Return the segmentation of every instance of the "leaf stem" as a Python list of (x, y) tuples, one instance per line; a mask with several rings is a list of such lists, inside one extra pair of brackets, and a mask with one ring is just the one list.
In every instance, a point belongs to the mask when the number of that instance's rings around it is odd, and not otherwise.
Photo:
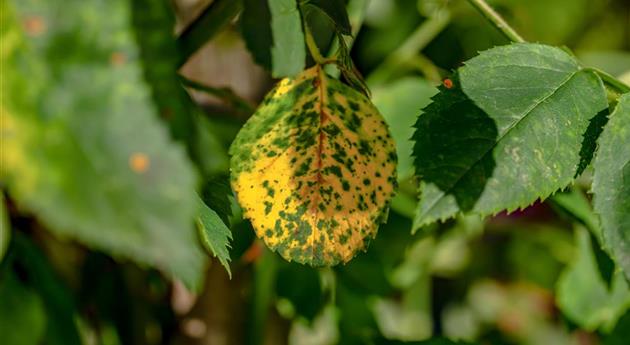
[(337, 62), (335, 58), (327, 58), (322, 55), (309, 28), (307, 23), (304, 21), (304, 28), (305, 38), (306, 44), (314, 61), (320, 65), (324, 65)]
[(468, 0), (469, 3), (474, 7), (489, 21), (508, 39), (513, 42), (522, 43), (526, 41), (494, 10), (491, 6), (487, 4), (485, 0)]
[(593, 67), (589, 67), (584, 69), (590, 71), (591, 71), (598, 75), (607, 86), (617, 91), (621, 94), (628, 93), (630, 92), (630, 86), (627, 85), (613, 76), (604, 71)]
[(218, 88), (205, 85), (195, 81), (189, 79), (181, 75), (179, 75), (180, 80), (183, 85), (190, 88), (207, 93), (220, 99), (237, 110), (242, 112), (246, 114), (252, 114), (255, 110), (253, 106), (247, 101), (236, 94), (232, 89), (228, 88)]

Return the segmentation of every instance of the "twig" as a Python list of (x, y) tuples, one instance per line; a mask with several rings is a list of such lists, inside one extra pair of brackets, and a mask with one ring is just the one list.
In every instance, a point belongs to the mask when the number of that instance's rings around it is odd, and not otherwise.
[(521, 43), (526, 41), (494, 10), (491, 6), (487, 4), (485, 0), (468, 0), (469, 3), (474, 7), (489, 21), (502, 33), (511, 41)]
[(185, 77), (180, 75), (180, 79), (183, 85), (190, 88), (207, 93), (213, 96), (217, 97), (235, 109), (247, 114), (252, 114), (255, 110), (253, 106), (247, 101), (236, 94), (229, 88), (221, 88), (211, 87), (189, 79)]

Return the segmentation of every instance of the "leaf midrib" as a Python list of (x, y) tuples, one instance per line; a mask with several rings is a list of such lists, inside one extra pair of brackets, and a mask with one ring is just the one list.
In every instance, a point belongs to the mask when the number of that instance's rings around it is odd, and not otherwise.
[[(420, 215), (420, 219), (424, 218), (428, 214), (429, 214), (444, 196), (452, 191), (462, 179), (464, 177), (471, 171), (471, 169), (477, 165), (486, 157), (488, 153), (491, 153), (502, 140), (540, 105), (544, 102), (552, 97), (579, 73), (583, 71), (581, 68), (572, 73), (547, 95), (542, 98), (525, 111), (524, 115), (517, 121), (507, 128), (503, 134), (499, 137), (497, 139), (494, 144), (490, 147), (474, 162), (466, 169), (462, 172), (459, 176), (445, 191), (441, 190), (439, 194), (425, 211)], [(426, 221), (422, 221), (417, 225), (421, 226), (426, 224)]]

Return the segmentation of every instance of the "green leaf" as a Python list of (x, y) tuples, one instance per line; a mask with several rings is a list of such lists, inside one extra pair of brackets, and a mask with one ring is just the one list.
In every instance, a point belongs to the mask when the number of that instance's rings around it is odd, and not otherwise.
[(218, 258), (220, 262), (225, 268), (230, 276), (231, 278), (231, 272), (229, 264), (230, 258), (229, 251), (232, 235), (230, 230), (221, 219), (217, 213), (206, 205), (201, 199), (198, 199), (199, 209), (199, 215), (197, 219), (197, 228), (203, 244), (206, 249), (214, 256)]
[(603, 246), (609, 249), (618, 265), (624, 270), (626, 277), (630, 278), (630, 94), (625, 94), (620, 97), (615, 110), (611, 115), (609, 121), (598, 142), (598, 150), (594, 164), (594, 177), (592, 189), (594, 194), (594, 210), (600, 217), (602, 228)]
[(558, 304), (563, 313), (583, 328), (589, 331), (594, 331), (601, 327), (609, 332), (630, 305), (630, 292), (627, 282), (619, 272), (614, 276), (610, 289), (600, 276), (588, 233), (584, 228), (579, 228), (576, 233), (577, 247), (577, 256), (574, 260), (560, 276), (556, 290)]
[(16, 345), (37, 345), (42, 343), (46, 327), (46, 315), (43, 302), (40, 296), (30, 287), (24, 285), (10, 269), (0, 275), (0, 314), (0, 332), (3, 344)]
[(194, 21), (186, 27), (186, 29), (181, 33), (177, 39), (177, 43), (181, 52), (180, 65), (183, 65), (194, 53), (211, 39), (215, 34), (232, 21), (241, 10), (243, 5), (241, 0), (215, 0), (210, 3)]
[(271, 16), (271, 25), (273, 40), (273, 44), (271, 52), (272, 64), (272, 76), (277, 77), (294, 76), (304, 69), (306, 54), (301, 18), (297, 6), (296, 0), (268, 0), (269, 8)]
[(581, 69), (573, 57), (560, 49), (537, 44), (514, 44), (491, 49), (470, 60), (459, 71), (463, 93), (455, 85), (448, 92), (442, 88), (442, 92), (419, 118), (415, 137), (416, 173), (424, 181), (414, 228), (452, 217), (460, 212), (471, 212), (483, 215), (491, 215), (503, 210), (510, 212), (527, 206), (539, 199), (543, 199), (572, 182), (581, 160), (581, 150), (590, 120), (607, 107), (607, 98), (602, 82), (594, 73)]
[(352, 30), (349, 19), (344, 0), (307, 0), (306, 4), (302, 6), (307, 7), (315, 8), (322, 11), (335, 25), (336, 29), (342, 34), (347, 35), (352, 35)]
[(582, 191), (576, 188), (572, 188), (568, 191), (555, 194), (551, 199), (552, 202), (588, 228), (596, 237), (601, 245), (602, 242), (601, 231), (599, 224), (599, 220), (593, 210), (589, 201)]
[[(5, 273), (11, 274), (10, 270), (15, 272), (15, 277), (21, 281), (20, 286), (25, 289), (34, 291), (42, 302), (46, 320), (44, 334), (37, 344), (44, 343), (52, 345), (79, 345), (81, 342), (76, 323), (77, 309), (71, 292), (56, 273), (50, 263), (50, 259), (31, 241), (25, 236), (17, 233), (13, 242), (14, 253), (11, 257), (10, 265), (4, 266), (10, 271)], [(2, 294), (4, 300), (6, 295)]]
[(413, 142), (411, 141), (414, 131), (414, 124), (416, 120), (416, 112), (429, 104), (433, 95), (437, 94), (437, 89), (424, 79), (416, 77), (406, 77), (386, 85), (373, 90), (373, 95), (372, 100), (374, 104), (383, 116), (390, 128), (391, 132), (396, 144), (398, 159), (398, 175), (399, 181), (409, 178), (413, 175), (413, 162), (412, 158), (413, 150)]
[(261, 106), (242, 128), (230, 148), (232, 185), (245, 217), (250, 220), (258, 236), (272, 249), (288, 260), (316, 266), (334, 265), (341, 262), (347, 262), (375, 236), (379, 225), (387, 216), (390, 202), (396, 187), (396, 153), (394, 143), (383, 119), (369, 99), (337, 80), (328, 77), (320, 66), (316, 65), (293, 78), (284, 79), (263, 101)]
[(229, 219), (232, 215), (232, 201), (231, 203), (232, 190), (229, 181), (229, 176), (227, 174), (211, 177), (205, 184), (202, 191), (202, 200), (207, 206), (216, 212), (224, 223), (228, 225), (230, 224)]
[(6, 208), (4, 196), (3, 194), (0, 194), (0, 263), (1, 263), (7, 251), (10, 242), (11, 234), (8, 212)]
[[(156, 267), (194, 287), (200, 283), (206, 262), (192, 223), (197, 210), (194, 195), (196, 180), (193, 168), (182, 148), (172, 142), (158, 119), (157, 109), (150, 97), (153, 90), (144, 77), (139, 51), (132, 29), (131, 2), (123, 0), (101, 2), (67, 1), (30, 1), (15, 2), (21, 22), (32, 22), (27, 28), (28, 42), (23, 41), (17, 21), (11, 17), (5, 18), (1, 38), (3, 42), (2, 58), (8, 67), (2, 79), (2, 89), (8, 91), (1, 104), (2, 179), (6, 181), (11, 195), (19, 205), (33, 212), (57, 235), (70, 237), (115, 256), (132, 259), (139, 263)], [(3, 2), (3, 15), (7, 15), (7, 3)], [(108, 16), (95, 15), (108, 12)]]
[(267, 0), (244, 0), (243, 4), (244, 8), (240, 20), (242, 35), (248, 49), (252, 55), (255, 62), (268, 70), (272, 70), (271, 48), (273, 44), (273, 38), (270, 24), (271, 22), (271, 15), (268, 2)]
[(180, 78), (178, 74), (178, 62), (180, 57), (177, 50), (177, 46), (173, 36), (173, 29), (175, 22), (173, 12), (168, 3), (164, 1), (142, 0), (131, 1), (131, 22), (138, 47), (144, 76), (147, 83), (151, 85), (151, 95), (159, 115), (169, 126), (173, 138), (186, 143), (190, 154), (194, 156), (193, 148), (196, 140), (195, 113), (198, 109), (180, 83)]

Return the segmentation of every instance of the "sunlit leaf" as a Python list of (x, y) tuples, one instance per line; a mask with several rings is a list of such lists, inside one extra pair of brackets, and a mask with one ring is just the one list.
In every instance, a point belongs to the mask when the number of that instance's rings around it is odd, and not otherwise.
[(231, 148), (232, 185), (246, 218), (250, 219), (257, 234), (271, 248), (289, 260), (319, 266), (347, 262), (375, 236), (379, 224), (386, 217), (389, 203), (396, 185), (396, 150), (384, 120), (367, 98), (336, 80), (327, 77), (318, 65), (291, 79), (285, 79), (267, 96), (258, 110), (240, 131)]
[(572, 181), (583, 158), (582, 146), (589, 144), (584, 136), (593, 118), (608, 106), (603, 84), (597, 75), (580, 67), (575, 59), (561, 49), (537, 44), (514, 44), (489, 50), (470, 60), (459, 71), (463, 93), (457, 90), (457, 82), (448, 91), (445, 87), (419, 118), (415, 138), (416, 172), (424, 184), (414, 228), (439, 220), (450, 218), (460, 212), (471, 212), (482, 215), (491, 215), (503, 210), (511, 211), (529, 206), (538, 199), (543, 199)]
[(610, 115), (610, 120), (603, 132), (598, 143), (599, 147), (594, 164), (594, 179), (592, 188), (594, 193), (594, 210), (599, 214), (602, 227), (602, 235), (604, 247), (608, 248), (619, 266), (625, 271), (626, 277), (630, 277), (630, 93), (621, 96), (614, 112)]
[[(1, 128), (1, 177), (8, 186), (9, 193), (19, 206), (35, 214), (44, 224), (58, 235), (75, 239), (91, 247), (106, 251), (113, 256), (131, 259), (141, 264), (154, 266), (194, 287), (201, 282), (205, 261), (193, 224), (196, 208), (194, 193), (196, 182), (195, 173), (182, 148), (172, 142), (158, 118), (157, 108), (151, 100), (152, 87), (145, 79), (138, 47), (132, 28), (132, 9), (129, 0), (100, 1), (15, 1), (18, 17), (7, 16), (7, 2), (2, 2), (2, 61), (8, 67), (2, 71), (1, 86), (7, 93), (0, 104)], [(26, 29), (27, 41), (20, 34), (22, 26)]]

